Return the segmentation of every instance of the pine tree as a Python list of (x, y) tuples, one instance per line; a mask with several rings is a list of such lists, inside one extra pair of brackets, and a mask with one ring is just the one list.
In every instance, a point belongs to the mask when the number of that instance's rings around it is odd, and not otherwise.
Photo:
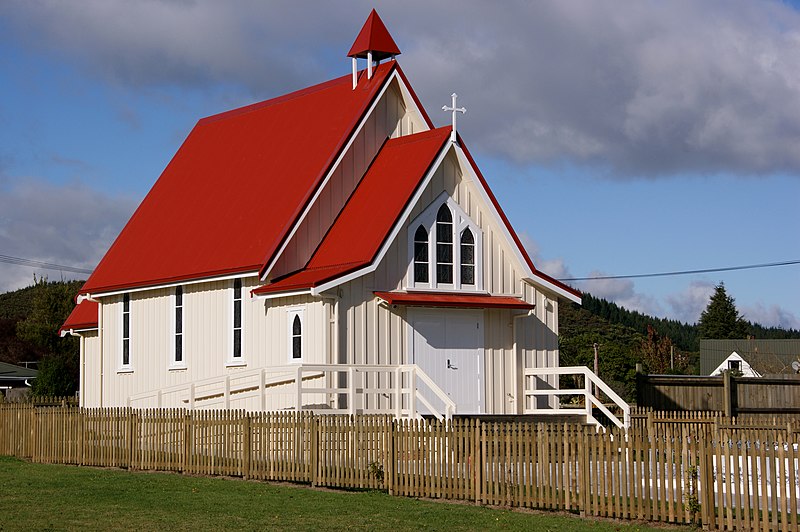
[(702, 339), (744, 339), (747, 335), (747, 325), (736, 308), (734, 298), (728, 295), (722, 281), (715, 287), (715, 291), (706, 308), (702, 313), (698, 324)]

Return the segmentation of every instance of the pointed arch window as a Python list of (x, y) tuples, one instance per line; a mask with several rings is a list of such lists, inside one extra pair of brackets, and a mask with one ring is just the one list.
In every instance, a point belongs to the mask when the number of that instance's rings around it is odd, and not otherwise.
[(415, 232), (413, 249), (414, 257), (414, 283), (429, 283), (429, 251), (428, 232), (421, 224)]
[(475, 285), (475, 240), (472, 231), (467, 227), (461, 234), (460, 244), (461, 282), (462, 285)]
[(446, 284), (453, 284), (453, 221), (452, 214), (445, 203), (440, 208), (437, 214), (436, 223), (436, 277), (437, 283)]
[(304, 322), (304, 308), (296, 308), (287, 310), (288, 338), (288, 356), (289, 362), (302, 362), (304, 357), (305, 345), (303, 332)]

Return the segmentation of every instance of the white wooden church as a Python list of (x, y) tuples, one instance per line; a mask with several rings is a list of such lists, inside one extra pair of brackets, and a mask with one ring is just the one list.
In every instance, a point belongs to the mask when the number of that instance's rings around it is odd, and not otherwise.
[(76, 308), (60, 331), (81, 337), (80, 405), (85, 406), (288, 409), (357, 413), (390, 413), (400, 416), (472, 414), (521, 414), (556, 407), (558, 385), (558, 308), (563, 301), (581, 302), (581, 293), (537, 271), (455, 128), (456, 100), (452, 100), (452, 125), (436, 129), (395, 58), (401, 52), (374, 9), (350, 49), (352, 73), (299, 91), (200, 120), (82, 288)]

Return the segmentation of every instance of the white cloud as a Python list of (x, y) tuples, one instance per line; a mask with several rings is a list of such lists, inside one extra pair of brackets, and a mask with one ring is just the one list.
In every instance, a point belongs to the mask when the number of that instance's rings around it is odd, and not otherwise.
[[(664, 312), (658, 300), (652, 296), (637, 291), (634, 282), (628, 279), (598, 279), (590, 281), (583, 281), (579, 283), (579, 288), (588, 292), (596, 297), (612, 301), (629, 310), (653, 316), (663, 316)], [(588, 277), (603, 277), (608, 274), (594, 270)]]
[(800, 330), (800, 319), (792, 312), (777, 305), (765, 305), (762, 303), (755, 303), (755, 304), (743, 306), (740, 311), (746, 320), (769, 327), (776, 327), (786, 329), (793, 329)]
[[(0, 187), (0, 254), (86, 269), (93, 269), (119, 232), (135, 208), (136, 200), (126, 197), (112, 197), (92, 189), (78, 182), (61, 185), (54, 185), (35, 179), (14, 179), (15, 185), (8, 186), (9, 179)], [(52, 279), (60, 279), (63, 275), (59, 271), (47, 270), (34, 270), (28, 267), (6, 264), (1, 264), (0, 269), (0, 291), (7, 291), (29, 285), (35, 272), (37, 276), (45, 275)], [(64, 272), (63, 278), (87, 278), (86, 274), (73, 274)]]
[(533, 262), (536, 269), (556, 279), (563, 279), (573, 277), (563, 258), (546, 259), (541, 256), (539, 245), (527, 232), (523, 231), (518, 234), (523, 245)]
[(670, 310), (669, 317), (683, 322), (692, 324), (697, 322), (703, 310), (707, 307), (710, 297), (714, 293), (715, 283), (708, 281), (692, 281), (684, 290), (678, 293), (669, 295), (665, 298)]
[[(607, 168), (610, 176), (662, 176), (680, 172), (730, 172), (745, 175), (800, 170), (800, 12), (777, 1), (641, 2), (637, 0), (505, 2), (500, 9), (496, 3), (467, 0), (432, 3), (420, 1), (401, 3), (378, 2), (378, 10), (403, 52), (401, 63), (438, 124), (447, 119), (437, 111), (455, 89), (469, 112), (460, 123), (467, 142), (490, 154), (525, 164), (568, 161)], [(84, 0), (79, 6), (66, 2), (4, 2), (0, 11), (20, 41), (84, 66), (103, 80), (132, 88), (168, 86), (245, 88), (257, 97), (266, 98), (325, 79), (332, 71), (347, 74), (349, 65), (344, 55), (373, 4), (369, 2), (336, 3), (258, 2)]]

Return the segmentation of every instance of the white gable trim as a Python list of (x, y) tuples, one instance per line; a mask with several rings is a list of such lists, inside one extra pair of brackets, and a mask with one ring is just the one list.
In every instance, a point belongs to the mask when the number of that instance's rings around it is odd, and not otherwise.
[(253, 294), (251, 290), (251, 299), (255, 300), (260, 299), (268, 300), (273, 299), (306, 295), (312, 295), (312, 289), (302, 289), (304, 290), (299, 290), (283, 292), (278, 292), (262, 294)]
[(323, 292), (329, 289), (345, 283), (369, 273), (375, 271), (383, 259), (389, 248), (396, 238), (401, 229), (408, 220), (412, 211), (419, 201), (431, 180), (449, 151), (453, 144), (448, 142), (444, 144), (438, 156), (433, 163), (393, 228), (374, 261), (368, 266), (344, 276), (333, 280), (311, 289), (312, 296), (318, 296)]
[(342, 150), (334, 163), (301, 214), (296, 220), (287, 236), (269, 264), (261, 277), (261, 282), (265, 282), (273, 269), (312, 208), (336, 171), (357, 137), (382, 99), (393, 80), (397, 80), (407, 104), (411, 104), (421, 118), (420, 110), (404, 83), (396, 68), (385, 81), (383, 86)]
[(79, 303), (85, 300), (91, 300), (95, 298), (105, 297), (119, 295), (126, 293), (132, 293), (171, 288), (182, 285), (184, 286), (189, 285), (235, 279), (239, 278), (258, 277), (257, 271), (214, 277), (210, 277), (191, 280), (176, 281), (171, 283), (156, 285), (151, 285), (144, 287), (122, 289), (114, 291), (97, 293), (92, 294), (78, 295), (77, 299)]
[(496, 208), (494, 203), (489, 196), (481, 181), (478, 177), (463, 150), (458, 144), (454, 144), (456, 153), (460, 164), (465, 171), (465, 175), (472, 180), (485, 204), (491, 211), (494, 217), (496, 223), (504, 237), (508, 246), (512, 251), (523, 269), (526, 276), (526, 280), (533, 284), (551, 291), (576, 303), (581, 304), (581, 298), (549, 281), (538, 276), (531, 269), (521, 251)]

